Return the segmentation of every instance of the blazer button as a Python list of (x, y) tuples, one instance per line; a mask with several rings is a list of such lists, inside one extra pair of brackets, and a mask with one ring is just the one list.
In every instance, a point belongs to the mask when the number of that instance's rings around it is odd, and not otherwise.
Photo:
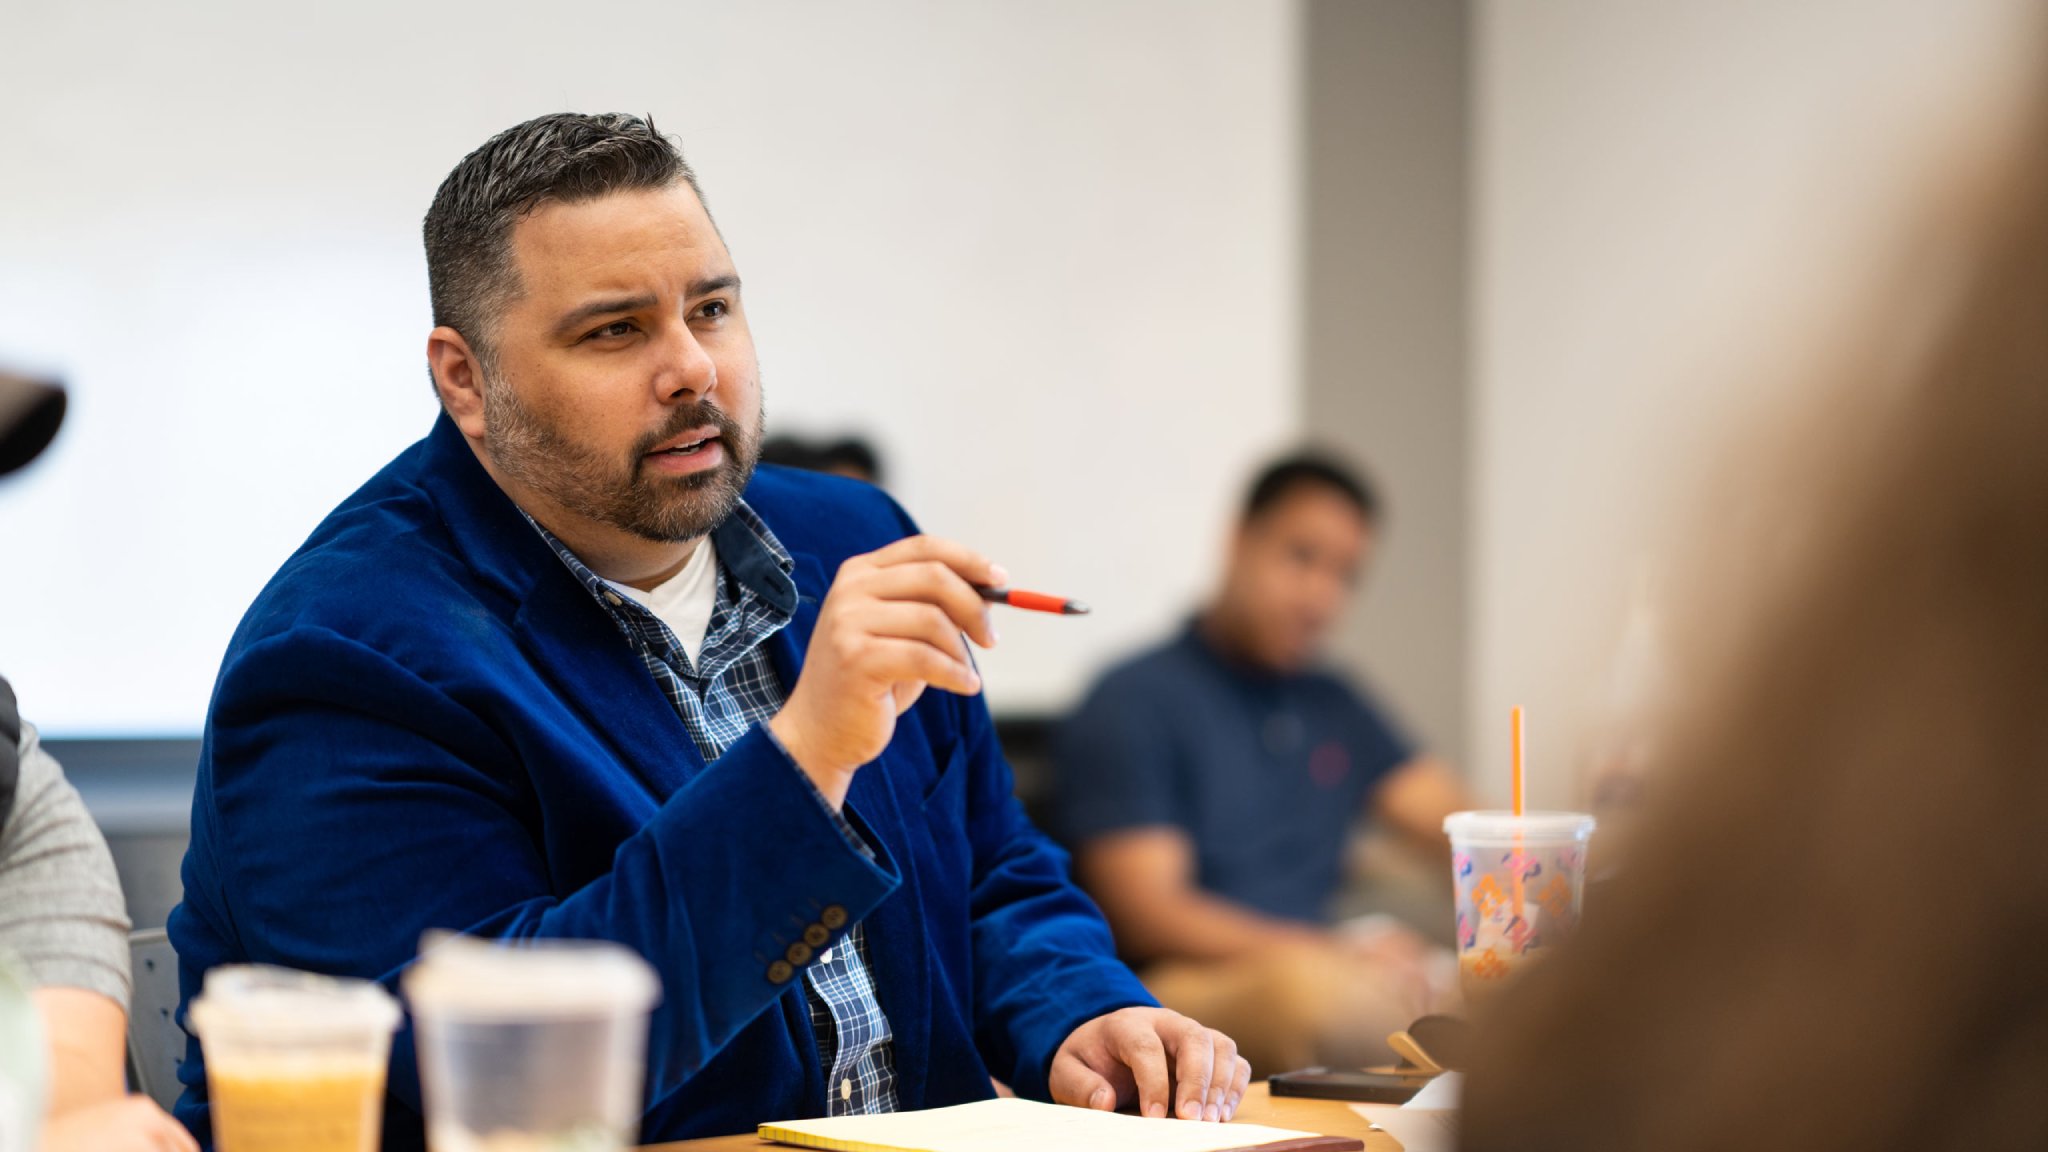
[(823, 947), (830, 939), (830, 932), (821, 924), (813, 924), (806, 928), (803, 937), (803, 942), (814, 949)]
[(825, 908), (820, 915), (820, 922), (829, 930), (836, 930), (844, 926), (847, 921), (847, 913), (843, 907), (835, 904)]
[(794, 974), (794, 969), (790, 964), (782, 960), (777, 960), (768, 967), (766, 975), (771, 983), (780, 985), (788, 982)]
[(785, 954), (787, 962), (791, 965), (800, 966), (806, 963), (811, 959), (812, 953), (811, 947), (801, 941), (791, 943)]

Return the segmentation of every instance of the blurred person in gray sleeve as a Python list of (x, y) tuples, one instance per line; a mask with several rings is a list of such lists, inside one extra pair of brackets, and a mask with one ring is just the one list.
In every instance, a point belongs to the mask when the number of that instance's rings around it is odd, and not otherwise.
[[(130, 927), (111, 855), (101, 834), (55, 759), (42, 749), (35, 728), (20, 718), (13, 688), (0, 678), (0, 953), (17, 963), (34, 989), (32, 997), (48, 1041), (48, 1095), (41, 1152), (127, 1152), (197, 1150), (189, 1135), (145, 1097), (126, 1095), (124, 1065), (127, 1002), (131, 991), (127, 934)], [(30, 462), (54, 437), (64, 412), (64, 395), (57, 387), (0, 373), (0, 475)]]

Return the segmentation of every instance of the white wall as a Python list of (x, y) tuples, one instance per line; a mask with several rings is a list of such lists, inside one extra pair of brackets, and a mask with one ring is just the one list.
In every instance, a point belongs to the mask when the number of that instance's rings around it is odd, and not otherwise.
[(1304, 7), (1305, 100), (1304, 399), (1308, 435), (1360, 461), (1369, 469), (1386, 505), (1364, 594), (1335, 640), (1338, 654), (1359, 669), (1419, 745), (1457, 765), (1465, 761), (1470, 488), (1467, 322), (1469, 12), (1465, 3), (1358, 3), (1353, 0), (1313, 0)]
[(1623, 0), (1485, 0), (1476, 27), (1473, 623), (1471, 746), (1482, 788), (1504, 799), (1508, 708), (1530, 706), (1535, 801), (1572, 803), (1575, 767), (1592, 742), (1623, 604), (1642, 571), (1655, 573), (1660, 520), (1699, 509), (1690, 487), (1715, 455), (1741, 451), (1742, 424), (1768, 417), (1806, 343), (1825, 338), (1835, 309), (1853, 303), (1862, 276), (1891, 249), (1895, 226), (1946, 134), (1968, 127), (1959, 114), (2013, 37), (2023, 0), (1766, 0), (1652, 5)]
[(52, 456), (0, 489), (0, 527), (14, 550), (0, 570), (0, 662), (33, 718), (58, 735), (193, 732), (229, 631), (261, 583), (330, 506), (427, 427), (434, 411), (421, 356), (429, 320), (417, 225), (437, 184), (462, 153), (510, 123), (552, 109), (647, 111), (682, 140), (745, 275), (776, 428), (867, 430), (885, 447), (902, 497), (928, 526), (982, 546), (1027, 584), (1092, 600), (1099, 614), (1085, 621), (1006, 616), (1004, 648), (985, 663), (997, 704), (1035, 709), (1063, 704), (1102, 660), (1169, 627), (1205, 583), (1226, 509), (1247, 469), (1298, 430), (1295, 5), (1167, 0), (980, 2), (538, 4), (366, 2), (332, 8), (223, 0), (185, 5), (0, 3), (0, 358), (66, 374), (74, 413)]

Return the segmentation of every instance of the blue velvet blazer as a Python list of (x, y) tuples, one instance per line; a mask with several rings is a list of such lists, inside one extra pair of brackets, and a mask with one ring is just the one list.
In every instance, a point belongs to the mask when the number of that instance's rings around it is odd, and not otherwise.
[[(501, 937), (607, 938), (630, 946), (654, 965), (664, 985), (648, 1048), (643, 1138), (649, 1142), (747, 1130), (762, 1120), (821, 1115), (826, 1094), (800, 975), (785, 960), (791, 943), (864, 920), (878, 997), (892, 1024), (901, 1106), (940, 1106), (989, 1096), (991, 1072), (1027, 1096), (1045, 1099), (1050, 1059), (1071, 1029), (1100, 1013), (1152, 1000), (1115, 955), (1105, 922), (1067, 877), (1065, 857), (1022, 815), (983, 700), (929, 690), (901, 719), (886, 753), (856, 775), (845, 812), (879, 853), (871, 862), (847, 844), (785, 756), (758, 726), (708, 767), (639, 656), (479, 464), (446, 416), (331, 514), (264, 588), (232, 638), (210, 704), (184, 871), (185, 899), (169, 920), (187, 1005), (212, 965), (254, 961), (395, 983), (430, 927)], [(795, 558), (795, 620), (768, 643), (785, 686), (795, 683), (823, 595), (841, 562), (915, 530), (896, 504), (867, 485), (763, 466), (745, 496)], [(420, 1089), (409, 1029), (394, 1044), (385, 1121), (386, 1149), (423, 1149)], [(178, 1115), (205, 1141), (211, 1136), (200, 1049), (190, 1042)]]

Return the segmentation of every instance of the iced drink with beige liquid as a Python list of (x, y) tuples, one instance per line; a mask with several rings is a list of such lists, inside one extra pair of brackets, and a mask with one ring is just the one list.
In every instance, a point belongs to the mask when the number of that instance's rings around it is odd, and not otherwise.
[(272, 966), (236, 965), (210, 970), (188, 1016), (204, 1053), (215, 1143), (221, 1152), (375, 1152), (379, 1146), (390, 1044), (400, 1016), (396, 1000), (370, 981), (331, 978)]

